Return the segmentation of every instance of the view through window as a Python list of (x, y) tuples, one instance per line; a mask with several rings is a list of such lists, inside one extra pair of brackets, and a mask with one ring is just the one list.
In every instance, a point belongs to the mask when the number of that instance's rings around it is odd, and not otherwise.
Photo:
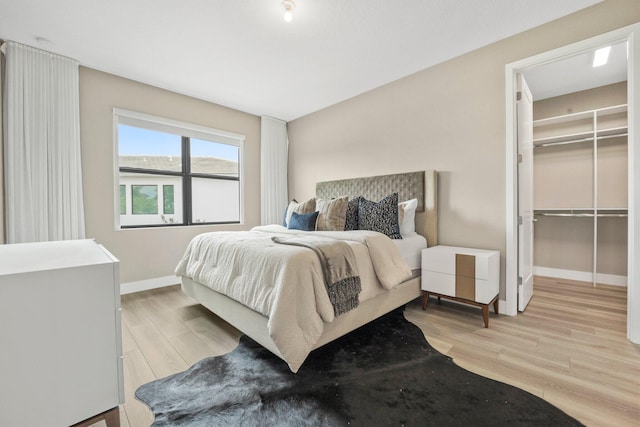
[(181, 225), (235, 223), (241, 222), (241, 185), (240, 166), (243, 137), (210, 129), (195, 128), (185, 124), (156, 118), (145, 120), (144, 114), (116, 114), (118, 162), (118, 183), (119, 223), (121, 228)]

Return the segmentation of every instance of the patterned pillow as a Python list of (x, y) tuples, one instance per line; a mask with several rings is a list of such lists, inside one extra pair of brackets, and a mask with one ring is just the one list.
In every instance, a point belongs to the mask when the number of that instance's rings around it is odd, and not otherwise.
[(316, 222), (318, 215), (318, 211), (304, 214), (299, 214), (293, 211), (288, 224), (288, 229), (296, 229), (306, 231), (314, 231), (316, 226)]
[(358, 215), (359, 201), (361, 198), (361, 196), (356, 197), (356, 198), (349, 200), (347, 207), (346, 216), (345, 226), (344, 230), (347, 231), (354, 230), (358, 230)]
[(321, 231), (340, 231), (345, 230), (346, 214), (348, 203), (348, 197), (342, 197), (330, 200), (316, 199), (316, 206), (319, 213), (316, 225), (316, 230)]
[(290, 202), (287, 208), (284, 220), (282, 226), (288, 226), (292, 213), (295, 212), (299, 214), (311, 213), (315, 211), (316, 203), (315, 197), (299, 203), (294, 199)]
[(387, 196), (377, 203), (361, 198), (359, 202), (358, 215), (359, 229), (376, 231), (385, 234), (393, 239), (402, 239), (398, 221), (398, 194), (394, 193)]

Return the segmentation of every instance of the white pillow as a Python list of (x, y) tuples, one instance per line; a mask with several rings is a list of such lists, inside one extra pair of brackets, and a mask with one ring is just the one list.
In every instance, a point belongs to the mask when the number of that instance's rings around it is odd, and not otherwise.
[(415, 198), (410, 200), (402, 202), (398, 204), (398, 208), (403, 211), (402, 218), (400, 225), (400, 234), (403, 236), (410, 236), (416, 234), (415, 229), (415, 212), (417, 208), (418, 204), (418, 200)]

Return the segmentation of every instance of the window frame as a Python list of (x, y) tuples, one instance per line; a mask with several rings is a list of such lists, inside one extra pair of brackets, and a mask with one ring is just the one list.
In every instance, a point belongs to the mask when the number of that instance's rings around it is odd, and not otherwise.
[[(174, 184), (162, 184), (162, 197), (163, 201), (162, 206), (162, 215), (175, 215), (175, 188)], [(167, 189), (171, 187), (171, 197), (172, 201), (171, 202), (172, 212), (167, 212)]]
[[(114, 225), (116, 230), (163, 227), (174, 227), (235, 224), (244, 224), (244, 184), (245, 180), (244, 165), (244, 146), (245, 136), (240, 134), (146, 114), (118, 108), (113, 108), (114, 163), (114, 186), (115, 190)], [(148, 175), (178, 176), (182, 178), (182, 206), (178, 205), (183, 211), (183, 222), (178, 224), (168, 223), (157, 224), (125, 225), (120, 224), (120, 172), (138, 173)], [(176, 171), (145, 169), (126, 167), (121, 168), (119, 164), (119, 146), (118, 125), (125, 125), (181, 136), (182, 171)], [(237, 221), (201, 222), (192, 222), (192, 191), (191, 178), (200, 178), (238, 181), (239, 197), (239, 217)], [(238, 177), (203, 173), (191, 173), (190, 166), (190, 145), (188, 141), (192, 138), (235, 146), (238, 150)], [(164, 206), (159, 206), (159, 212), (163, 211)], [(174, 213), (177, 208), (174, 204)]]
[[(127, 213), (127, 209), (126, 196), (127, 194), (126, 189), (126, 185), (118, 183), (119, 189), (118, 207), (119, 215), (126, 215)], [(123, 206), (123, 202), (124, 200), (124, 204)], [(124, 195), (123, 193), (124, 190)]]

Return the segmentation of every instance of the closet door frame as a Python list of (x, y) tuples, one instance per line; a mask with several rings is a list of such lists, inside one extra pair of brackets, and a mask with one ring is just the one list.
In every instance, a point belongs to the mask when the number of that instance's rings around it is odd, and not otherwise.
[(640, 244), (640, 137), (635, 135), (640, 129), (640, 23), (546, 52), (506, 65), (505, 70), (506, 124), (506, 247), (505, 256), (506, 262), (505, 313), (509, 315), (517, 315), (518, 263), (518, 224), (517, 145), (516, 98), (518, 74), (532, 68), (615, 43), (628, 42), (627, 89), (628, 115), (628, 172), (628, 216), (627, 327), (627, 336), (633, 343), (640, 343), (640, 250), (635, 250)]

